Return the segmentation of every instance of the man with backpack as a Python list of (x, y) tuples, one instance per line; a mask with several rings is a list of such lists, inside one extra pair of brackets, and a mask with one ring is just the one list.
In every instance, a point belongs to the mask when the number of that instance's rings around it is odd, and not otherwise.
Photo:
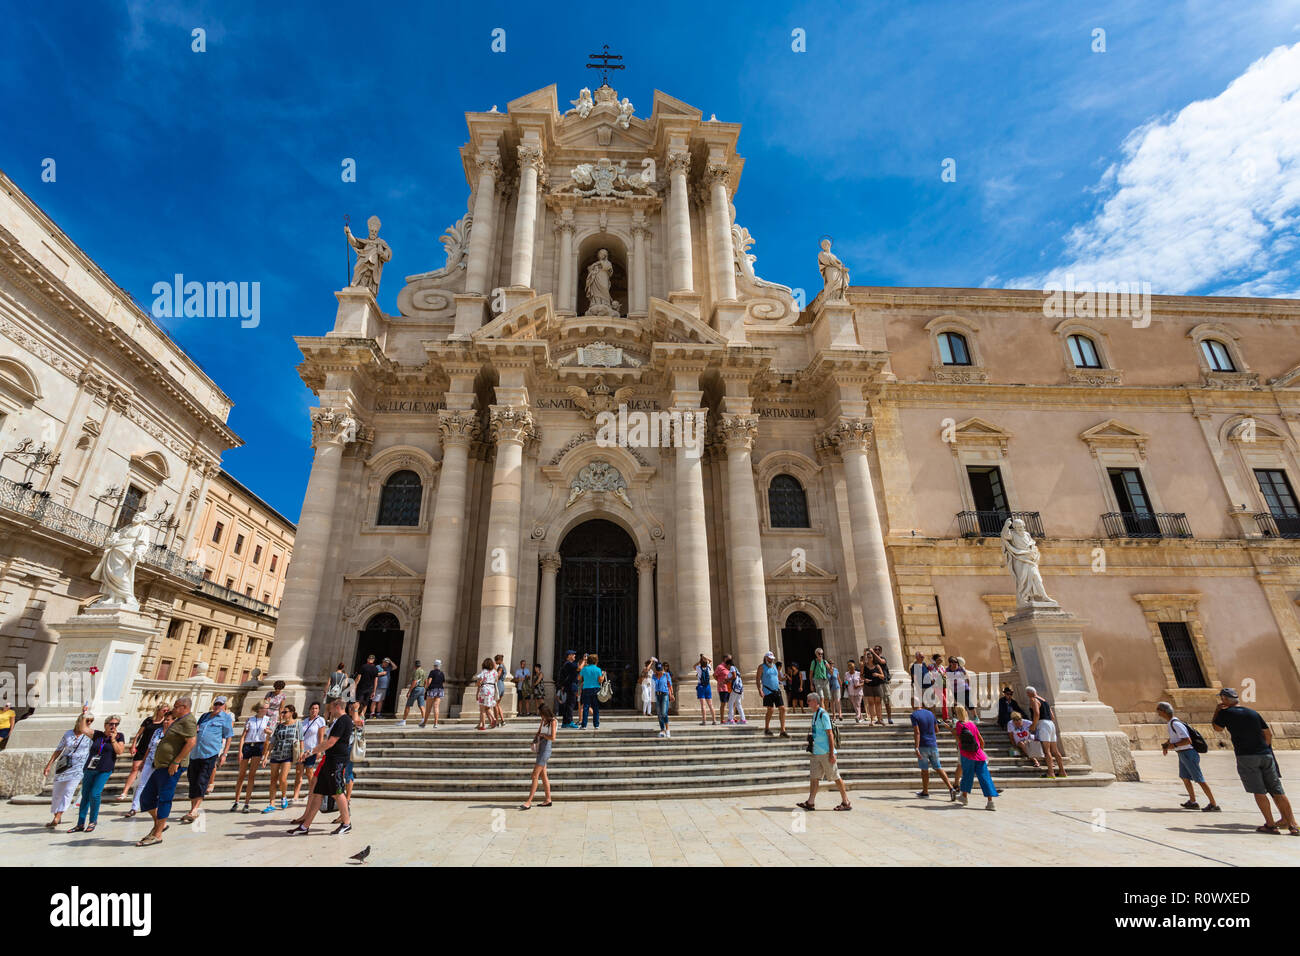
[(833, 808), (838, 811), (847, 811), (852, 809), (848, 796), (846, 785), (837, 767), (837, 739), (838, 733), (829, 714), (823, 706), (825, 702), (817, 692), (809, 692), (808, 697), (809, 705), (814, 711), (811, 731), (808, 736), (808, 751), (810, 755), (810, 793), (808, 799), (795, 805), (807, 811), (815, 810), (814, 802), (822, 778), (835, 783), (841, 796), (841, 803)]
[(331, 831), (331, 835), (342, 835), (351, 832), (349, 804), (345, 791), (344, 776), (351, 748), (354, 723), (345, 712), (345, 704), (337, 698), (328, 701), (327, 710), (331, 723), (326, 739), (318, 743), (312, 753), (324, 757), (306, 809), (299, 826), (287, 832), (291, 835), (309, 835), (311, 823), (319, 811), (325, 797), (334, 797), (339, 809), (338, 827)]
[[(1188, 801), (1180, 805), (1186, 809), (1202, 809), (1207, 812), (1221, 812), (1220, 808), (1203, 776), (1200, 765), (1200, 754), (1209, 750), (1205, 740), (1195, 729), (1175, 717), (1172, 705), (1166, 702), (1159, 702), (1156, 708), (1158, 714), (1167, 724), (1169, 741), (1161, 745), (1162, 753), (1167, 755), (1172, 746), (1178, 757), (1179, 775), (1188, 793)], [(1206, 807), (1200, 808), (1196, 798), (1193, 783), (1199, 783), (1209, 802)]]

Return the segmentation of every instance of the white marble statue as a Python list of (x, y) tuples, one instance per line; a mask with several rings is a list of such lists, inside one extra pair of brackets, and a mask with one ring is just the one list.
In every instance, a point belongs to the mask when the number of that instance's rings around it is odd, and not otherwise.
[(574, 101), (570, 101), (574, 108), (570, 113), (576, 112), (580, 117), (585, 119), (590, 113), (594, 107), (594, 103), (591, 92), (589, 88), (583, 87), (580, 91), (578, 98)]
[(602, 248), (598, 251), (597, 258), (588, 268), (585, 283), (585, 289), (588, 300), (587, 315), (602, 316), (618, 316), (618, 303), (612, 299), (611, 288), (614, 267), (609, 259), (607, 250)]
[(845, 301), (851, 275), (840, 259), (831, 252), (831, 239), (823, 239), (820, 244), (821, 251), (818, 256), (819, 269), (823, 278), (824, 288), (824, 301)]
[(97, 567), (92, 573), (91, 578), (102, 585), (105, 596), (90, 607), (119, 608), (139, 611), (139, 605), (134, 593), (134, 575), (137, 565), (147, 552), (151, 541), (145, 515), (136, 513), (129, 524), (111, 533), (106, 540), (104, 552)]
[(1020, 518), (1009, 518), (1004, 524), (1000, 535), (1004, 560), (1016, 581), (1016, 607), (1021, 608), (1041, 604), (1057, 604), (1046, 592), (1039, 568), (1040, 556), (1039, 549)]
[(368, 238), (359, 239), (351, 232), (349, 227), (345, 225), (345, 234), (349, 243), (356, 251), (358, 256), (349, 287), (359, 287), (368, 289), (371, 293), (377, 295), (380, 280), (384, 264), (392, 259), (392, 250), (384, 240), (377, 238), (382, 221), (376, 216), (372, 216), (367, 220)]
[(619, 105), (619, 114), (616, 122), (618, 126), (624, 129), (628, 128), (634, 111), (634, 107), (629, 98), (624, 97)]

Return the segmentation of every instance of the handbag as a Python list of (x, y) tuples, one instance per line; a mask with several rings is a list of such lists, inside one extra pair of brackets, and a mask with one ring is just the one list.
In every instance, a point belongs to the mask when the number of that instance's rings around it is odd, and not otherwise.
[(607, 703), (612, 697), (613, 692), (612, 687), (612, 683), (606, 678), (602, 682), (597, 692), (597, 699), (602, 703)]

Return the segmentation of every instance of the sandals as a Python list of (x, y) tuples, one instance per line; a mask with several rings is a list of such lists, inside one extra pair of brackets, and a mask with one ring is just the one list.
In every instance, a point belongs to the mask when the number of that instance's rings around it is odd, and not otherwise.
[(93, 832), (96, 829), (97, 825), (96, 823), (90, 823), (85, 828), (84, 832), (89, 833)]
[(184, 825), (192, 824), (195, 820), (197, 818), (188, 813), (182, 817), (179, 822)]
[(130, 809), (124, 814), (124, 818), (129, 819), (137, 815), (138, 811), (134, 809)]
[(1267, 824), (1257, 827), (1255, 832), (1260, 833), (1279, 835), (1280, 834), (1280, 830), (1278, 826), (1274, 824)]
[(848, 811), (852, 810), (852, 805), (847, 803), (841, 803), (833, 808), (833, 810), (838, 811)]
[(526, 811), (532, 808), (529, 804), (521, 804), (518, 809), (522, 811)]
[(796, 807), (803, 809), (810, 812), (815, 811), (815, 806), (811, 803), (807, 801), (796, 803)]
[(552, 801), (548, 800), (547, 801), (539, 805), (542, 807), (548, 807), (552, 806)]
[(1289, 835), (1294, 836), (1300, 836), (1300, 826), (1289, 826), (1288, 829)]
[(151, 835), (147, 835), (134, 845), (138, 847), (145, 847), (154, 845), (163, 842), (160, 837), (156, 838)]

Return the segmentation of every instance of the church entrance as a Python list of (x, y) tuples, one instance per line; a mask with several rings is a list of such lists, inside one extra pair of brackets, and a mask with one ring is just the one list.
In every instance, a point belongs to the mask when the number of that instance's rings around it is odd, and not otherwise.
[(808, 672), (814, 656), (814, 652), (817, 647), (825, 647), (822, 643), (822, 633), (812, 618), (803, 611), (794, 611), (787, 619), (781, 631), (782, 643), (783, 664), (788, 667), (791, 663), (797, 663), (801, 671)]
[(636, 545), (624, 529), (607, 520), (593, 519), (574, 528), (560, 545), (561, 565), (557, 582), (556, 659), (551, 662), (550, 675), (558, 674), (565, 650), (575, 650), (580, 664), (583, 653), (596, 653), (613, 686), (613, 696), (606, 708), (632, 708), (640, 663), (637, 659), (637, 597), (638, 579), (635, 565)]
[(402, 676), (398, 671), (401, 661), (404, 633), (397, 618), (389, 613), (380, 613), (369, 619), (364, 630), (358, 632), (357, 648), (350, 676), (356, 677), (369, 655), (375, 655), (375, 664), (381, 667), (385, 656), (395, 663), (389, 670), (389, 683), (380, 713), (386, 716), (393, 716), (399, 694), (404, 698), (404, 689), (399, 682)]

